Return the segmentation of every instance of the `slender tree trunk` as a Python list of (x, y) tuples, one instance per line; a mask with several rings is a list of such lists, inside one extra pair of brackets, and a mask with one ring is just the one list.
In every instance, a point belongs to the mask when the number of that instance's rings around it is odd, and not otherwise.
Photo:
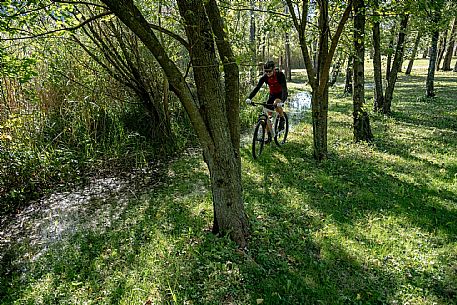
[(353, 78), (354, 82), (353, 109), (354, 138), (355, 142), (364, 141), (371, 141), (373, 137), (370, 126), (368, 113), (364, 109), (365, 100), (364, 93), (364, 69), (365, 47), (364, 41), (365, 29), (365, 5), (364, 0), (354, 0), (354, 48), (355, 52), (354, 61), (354, 69), (353, 67), (354, 74)]
[(432, 37), (432, 42), (430, 54), (429, 65), (426, 83), (426, 96), (429, 97), (433, 97), (435, 96), (434, 87), (434, 83), (435, 69), (437, 57), (437, 46), (439, 38), (439, 31), (437, 30), (433, 32)]
[(312, 107), (313, 134), (313, 143), (314, 147), (313, 152), (314, 158), (319, 161), (327, 158), (327, 139), (328, 117), (328, 88), (324, 91), (323, 95), (319, 95), (317, 91), (313, 91), (311, 103)]
[(314, 157), (318, 160), (324, 160), (327, 156), (327, 132), (328, 126), (327, 122), (328, 118), (328, 81), (321, 83), (321, 79), (324, 73), (329, 71), (324, 71), (325, 58), (327, 58), (329, 50), (329, 30), (328, 1), (319, 1), (320, 10), (318, 24), (320, 31), (320, 37), (318, 46), (317, 69), (317, 78), (319, 81), (319, 87), (324, 86), (324, 88), (319, 88), (317, 94), (313, 94), (312, 102), (314, 111), (313, 118), (315, 118), (313, 124), (314, 146)]
[(315, 39), (312, 44), (313, 63), (313, 68), (317, 70), (318, 60), (318, 43), (317, 39)]
[(441, 61), (442, 61), (445, 50), (446, 49), (447, 41), (448, 30), (446, 30), (446, 31), (441, 38), (440, 41), (438, 49), (437, 61), (436, 65), (436, 69), (437, 71), (440, 70)]
[(429, 51), (429, 48), (425, 48), (423, 52), (422, 59), (426, 59), (428, 55)]
[(409, 15), (401, 15), (400, 28), (397, 43), (394, 60), (391, 71), (389, 77), (387, 86), (385, 94), (385, 99), (383, 107), (383, 114), (391, 114), (391, 106), (395, 84), (397, 79), (398, 72), (403, 60), (404, 46), (405, 39), (407, 26), (409, 17)]
[[(382, 81), (382, 76), (381, 53), (381, 45), (380, 40), (381, 42), (380, 27), (380, 22), (376, 19), (373, 25), (372, 31), (373, 43), (373, 58), (374, 80), (375, 85), (374, 88), (374, 106), (373, 104), (374, 111), (378, 111), (378, 110), (383, 108), (384, 100), (384, 95)], [(378, 7), (378, 0), (375, 0), (374, 9), (376, 10)]]
[(451, 65), (452, 57), (455, 44), (455, 41), (453, 40), (449, 42), (445, 57), (444, 57), (442, 69), (444, 71), (450, 71), (452, 70)]
[[(290, 81), (292, 80), (291, 73), (291, 62), (290, 43), (289, 32), (286, 31), (285, 36), (285, 75), (288, 81)], [(289, 9), (287, 5), (285, 7), (285, 14), (288, 15), (289, 13)]]
[[(169, 109), (170, 109), (169, 104), (169, 83), (166, 75), (163, 75), (162, 92), (162, 103), (164, 112), (164, 116), (165, 126), (169, 131), (170, 136), (172, 135), (171, 128), (171, 119)], [(160, 2), (159, 7), (159, 14), (158, 23), (159, 27), (162, 27), (162, 17), (161, 19), (162, 11), (162, 2)], [(161, 33), (160, 31), (160, 35), (159, 37), (161, 42), (165, 47), (165, 42), (162, 31)]]
[(392, 61), (392, 57), (394, 49), (394, 35), (392, 31), (392, 35), (390, 40), (389, 41), (389, 45), (387, 57), (386, 70), (386, 80), (388, 80), (390, 76)]
[(290, 81), (292, 80), (291, 73), (291, 59), (290, 46), (289, 35), (287, 32), (285, 35), (285, 74), (288, 81)]
[(349, 17), (352, 6), (352, 0), (349, 0), (348, 4), (334, 33), (329, 48), (329, 32), (328, 1), (317, 1), (319, 8), (318, 26), (319, 30), (319, 38), (317, 62), (317, 69), (313, 68), (312, 58), (310, 54), (305, 35), (306, 31), (308, 8), (308, 1), (302, 1), (303, 6), (300, 11), (302, 15), (297, 17), (294, 3), (290, 0), (286, 0), (291, 15), (296, 29), (297, 29), (301, 48), (309, 80), (312, 90), (312, 98), (311, 102), (312, 106), (314, 153), (314, 158), (320, 161), (327, 158), (327, 134), (329, 73), (332, 61), (337, 45), (345, 24)]
[(449, 43), (446, 50), (446, 54), (444, 58), (443, 63), (442, 70), (445, 71), (450, 71), (452, 70), (451, 66), (451, 62), (454, 50), (455, 42), (455, 38), (457, 30), (457, 21), (454, 17), (454, 20), (452, 28), (451, 35), (449, 39)]
[(352, 80), (353, 76), (353, 61), (354, 59), (353, 55), (349, 55), (347, 64), (346, 71), (345, 82), (344, 95), (352, 95), (353, 93), (353, 84)]
[[(255, 2), (252, 0), (250, 0), (250, 28), (249, 43), (251, 54), (251, 61), (253, 64), (257, 63), (256, 44), (256, 33), (255, 12)], [(257, 66), (253, 66), (250, 70), (250, 82), (254, 82), (257, 77)]]
[(409, 62), (407, 69), (405, 73), (406, 75), (410, 75), (413, 67), (414, 62), (417, 52), (421, 37), (422, 37), (422, 34), (419, 30), (418, 32), (415, 41), (411, 56)]
[[(329, 86), (331, 87), (336, 83), (338, 76), (340, 72), (341, 63), (339, 58), (335, 64), (333, 64), (332, 68), (331, 77), (329, 81)], [(344, 58), (343, 61), (344, 63)]]

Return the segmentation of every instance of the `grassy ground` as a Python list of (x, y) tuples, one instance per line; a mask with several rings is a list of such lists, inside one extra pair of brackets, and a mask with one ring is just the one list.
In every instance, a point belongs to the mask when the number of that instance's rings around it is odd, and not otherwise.
[[(329, 127), (329, 159), (319, 164), (312, 159), (310, 118), (295, 126), (285, 147), (267, 146), (260, 160), (252, 161), (249, 144), (242, 148), (244, 196), (252, 230), (249, 251), (241, 253), (227, 238), (216, 238), (209, 231), (212, 217), (211, 198), (206, 168), (199, 153), (191, 153), (169, 164), (164, 164), (152, 179), (151, 187), (140, 191), (124, 183), (108, 198), (93, 197), (75, 209), (75, 205), (44, 210), (42, 217), (35, 221), (25, 216), (22, 222), (10, 222), (22, 231), (35, 233), (10, 240), (3, 249), (0, 268), (0, 303), (5, 304), (457, 304), (457, 99), (456, 73), (437, 73), (437, 99), (423, 99), (426, 69), (421, 69), (410, 77), (400, 76), (390, 118), (372, 114), (371, 122), (375, 140), (373, 145), (352, 145), (351, 98), (340, 98), (341, 87), (334, 88), (331, 93)], [(67, 215), (73, 215), (78, 221), (68, 225)]]

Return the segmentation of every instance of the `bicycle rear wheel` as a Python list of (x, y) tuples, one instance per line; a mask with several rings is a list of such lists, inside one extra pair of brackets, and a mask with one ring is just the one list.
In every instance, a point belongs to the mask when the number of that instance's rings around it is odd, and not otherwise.
[(265, 128), (266, 124), (263, 120), (259, 120), (256, 125), (254, 131), (252, 145), (252, 155), (254, 159), (257, 159), (261, 154), (263, 150), (265, 137)]
[(277, 145), (280, 146), (284, 145), (287, 139), (289, 128), (288, 116), (286, 112), (284, 112), (284, 128), (281, 130), (279, 130), (280, 117), (278, 116), (275, 121), (275, 127), (274, 125), (275, 135), (274, 140)]

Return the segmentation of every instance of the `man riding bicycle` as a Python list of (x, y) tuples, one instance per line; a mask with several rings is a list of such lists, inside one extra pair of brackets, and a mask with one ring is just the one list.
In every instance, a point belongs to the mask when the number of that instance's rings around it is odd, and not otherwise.
[[(288, 93), (286, 79), (284, 73), (276, 69), (273, 61), (267, 61), (264, 65), (264, 74), (259, 80), (257, 85), (250, 94), (246, 101), (247, 105), (252, 103), (251, 99), (255, 96), (265, 82), (269, 87), (269, 97), (266, 103), (274, 106), (280, 117), (279, 126), (280, 131), (284, 129), (285, 120), (283, 110), (281, 106), (277, 103), (284, 103), (288, 96)], [(271, 141), (271, 131), (269, 130), (270, 126), (268, 126), (268, 141)]]

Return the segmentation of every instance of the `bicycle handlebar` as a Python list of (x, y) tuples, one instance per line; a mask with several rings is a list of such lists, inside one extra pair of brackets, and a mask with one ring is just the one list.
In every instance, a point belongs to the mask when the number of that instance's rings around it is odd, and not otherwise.
[(269, 109), (274, 107), (275, 108), (284, 106), (284, 102), (277, 103), (276, 105), (272, 104), (263, 103), (259, 103), (253, 102), (251, 100), (251, 104), (252, 106), (259, 105)]

